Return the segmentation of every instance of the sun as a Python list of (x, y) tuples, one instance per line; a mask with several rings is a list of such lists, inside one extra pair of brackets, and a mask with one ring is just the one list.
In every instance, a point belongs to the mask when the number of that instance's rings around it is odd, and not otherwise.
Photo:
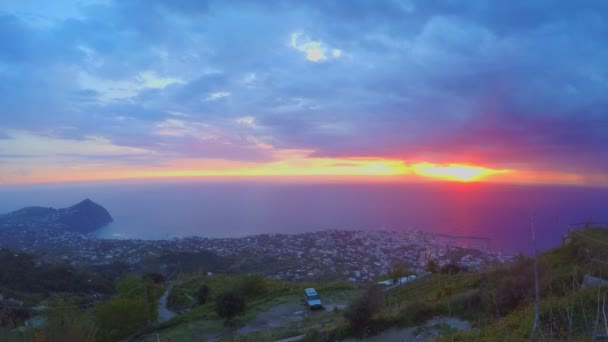
[(463, 165), (459, 164), (439, 165), (424, 162), (413, 165), (412, 168), (416, 174), (427, 177), (464, 182), (471, 182), (480, 180), (488, 176), (505, 173), (510, 170), (498, 170), (477, 166)]

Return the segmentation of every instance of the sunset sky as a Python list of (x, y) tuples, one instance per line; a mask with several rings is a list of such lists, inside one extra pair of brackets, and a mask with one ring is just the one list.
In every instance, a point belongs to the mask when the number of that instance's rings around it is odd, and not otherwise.
[(381, 1), (217, 1), (209, 0), (59, 1), (10, 0), (0, 3), (0, 184), (176, 177), (269, 177), (409, 181), (432, 180), (608, 185), (608, 1), (411, 1), (407, 0)]

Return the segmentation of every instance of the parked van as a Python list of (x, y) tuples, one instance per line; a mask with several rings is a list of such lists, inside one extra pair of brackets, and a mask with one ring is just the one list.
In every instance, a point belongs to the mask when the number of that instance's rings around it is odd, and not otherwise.
[(306, 288), (304, 291), (304, 299), (309, 309), (313, 309), (322, 308), (322, 303), (319, 296), (314, 288)]

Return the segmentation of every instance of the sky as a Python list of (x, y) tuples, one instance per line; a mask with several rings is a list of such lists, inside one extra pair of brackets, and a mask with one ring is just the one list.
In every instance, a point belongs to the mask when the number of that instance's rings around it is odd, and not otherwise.
[(381, 0), (320, 1), (110, 0), (63, 1), (10, 0), (0, 3), (0, 184), (170, 177), (262, 177), (383, 179), (413, 181), (438, 178), (464, 181), (479, 180), (501, 182), (608, 186), (608, 1), (528, 1)]

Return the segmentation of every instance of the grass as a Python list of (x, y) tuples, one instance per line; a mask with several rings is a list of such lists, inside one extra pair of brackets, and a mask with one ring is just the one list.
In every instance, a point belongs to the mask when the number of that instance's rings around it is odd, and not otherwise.
[[(258, 314), (278, 305), (288, 303), (302, 303), (302, 310), (306, 309), (302, 300), (303, 289), (309, 287), (315, 287), (324, 300), (348, 302), (356, 292), (352, 284), (345, 282), (319, 283), (291, 282), (255, 278), (245, 275), (224, 275), (220, 274), (209, 276), (199, 274), (181, 277), (174, 284), (170, 296), (185, 312), (166, 322), (158, 324), (148, 329), (141, 334), (147, 334), (159, 331), (162, 341), (173, 341), (194, 340), (201, 337), (209, 337), (221, 335), (230, 335), (230, 329), (224, 327), (223, 320), (215, 313), (215, 300), (222, 292), (240, 289), (249, 281), (253, 280), (262, 282), (261, 286), (254, 284), (253, 289), (258, 291), (246, 291), (246, 313), (234, 321), (235, 328), (244, 325), (255, 318)], [(341, 313), (329, 313), (320, 315), (278, 328), (266, 330), (262, 332), (253, 332), (245, 336), (233, 337), (239, 341), (253, 340), (258, 341), (281, 338), (304, 334), (309, 326), (334, 324), (336, 315), (341, 318)], [(192, 297), (196, 299), (196, 293), (203, 284), (208, 286), (210, 290), (210, 296), (208, 302), (202, 305), (197, 305), (187, 298)]]
[(428, 303), (440, 302), (448, 295), (452, 295), (478, 287), (481, 280), (481, 274), (473, 272), (464, 272), (452, 275), (444, 274), (434, 274), (426, 278), (418, 280), (410, 285), (403, 286), (392, 291), (387, 296), (387, 304), (396, 305), (414, 301), (424, 301)]

